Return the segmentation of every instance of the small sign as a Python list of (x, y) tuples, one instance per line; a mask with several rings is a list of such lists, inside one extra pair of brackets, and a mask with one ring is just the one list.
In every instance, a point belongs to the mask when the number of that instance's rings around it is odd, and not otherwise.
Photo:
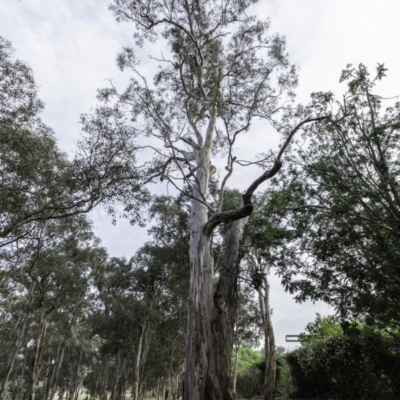
[(286, 335), (286, 342), (299, 342), (299, 335)]

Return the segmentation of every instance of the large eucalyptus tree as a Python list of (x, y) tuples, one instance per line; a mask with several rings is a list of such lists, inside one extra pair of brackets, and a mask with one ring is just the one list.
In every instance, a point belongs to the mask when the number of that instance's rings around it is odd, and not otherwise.
[[(264, 170), (256, 180), (249, 182), (240, 208), (222, 212), (223, 193), (234, 167), (240, 164), (235, 148), (239, 135), (248, 135), (253, 120), (263, 120), (277, 126), (276, 116), (290, 105), (297, 80), (296, 69), (289, 64), (285, 50), (285, 41), (281, 36), (269, 34), (269, 20), (262, 21), (251, 15), (253, 0), (192, 0), (115, 0), (111, 8), (118, 20), (133, 23), (136, 45), (141, 47), (144, 43), (157, 42), (164, 48), (160, 55), (150, 57), (159, 69), (151, 83), (139, 63), (139, 59), (132, 48), (126, 48), (117, 60), (121, 69), (129, 69), (132, 73), (130, 84), (122, 94), (113, 86), (99, 91), (99, 96), (105, 103), (97, 115), (97, 126), (101, 129), (103, 117), (106, 122), (112, 114), (118, 116), (123, 132), (131, 131), (143, 150), (141, 169), (146, 183), (163, 181), (183, 192), (192, 201), (189, 221), (191, 270), (187, 338), (187, 353), (184, 398), (192, 400), (205, 399), (233, 399), (230, 381), (230, 360), (236, 304), (236, 290), (241, 241), (248, 217), (253, 210), (252, 196), (259, 185), (275, 175), (281, 167), (281, 157), (294, 134), (304, 123), (324, 118), (311, 108), (300, 110), (304, 119), (291, 127), (287, 119), (280, 126), (284, 139), (280, 152), (257, 162)], [(214, 229), (221, 223), (233, 223), (227, 239), (224, 259), (217, 284), (214, 288), (214, 262), (212, 252), (212, 238)], [(218, 154), (226, 157), (226, 171), (214, 201), (210, 201), (210, 177), (215, 171), (210, 158)]]

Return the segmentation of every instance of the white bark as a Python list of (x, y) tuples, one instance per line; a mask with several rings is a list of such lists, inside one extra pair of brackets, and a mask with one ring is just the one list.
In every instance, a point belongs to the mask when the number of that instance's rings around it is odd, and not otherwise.
[(239, 351), (240, 347), (238, 345), (235, 350), (235, 358), (233, 374), (233, 382), (232, 384), (233, 388), (233, 392), (236, 399), (237, 394), (236, 391), (237, 377), (238, 369)]
[(259, 293), (259, 297), (260, 309), (262, 317), (263, 327), (265, 339), (265, 343), (264, 347), (266, 367), (264, 383), (264, 400), (273, 400), (274, 398), (276, 383), (276, 358), (275, 341), (271, 317), (269, 299), (269, 292), (270, 286), (267, 278), (265, 275), (264, 282), (264, 296), (260, 288)]
[(134, 373), (132, 393), (132, 400), (138, 400), (139, 398), (139, 394), (140, 372), (141, 356), (142, 352), (142, 344), (143, 340), (144, 330), (142, 329), (137, 346), (133, 373)]

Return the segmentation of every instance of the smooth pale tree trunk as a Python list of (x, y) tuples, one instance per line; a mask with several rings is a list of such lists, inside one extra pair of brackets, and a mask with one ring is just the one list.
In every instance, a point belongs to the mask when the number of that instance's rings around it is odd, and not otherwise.
[(232, 380), (233, 392), (236, 399), (237, 394), (236, 391), (237, 377), (238, 369), (239, 351), (240, 347), (238, 345), (235, 350), (235, 358), (233, 370), (233, 378)]
[(239, 219), (233, 223), (227, 241), (223, 265), (215, 294), (213, 289), (214, 267), (214, 261), (211, 251), (211, 241), (210, 234), (206, 234), (204, 228), (208, 220), (208, 207), (202, 202), (207, 198), (210, 166), (210, 157), (216, 118), (216, 106), (214, 106), (207, 131), (205, 143), (201, 150), (194, 152), (198, 167), (196, 174), (196, 187), (193, 194), (192, 205), (189, 223), (190, 240), (189, 245), (190, 267), (191, 268), (188, 317), (186, 367), (186, 372), (184, 390), (184, 400), (234, 400), (234, 395), (231, 387), (230, 370), (230, 359), (233, 342), (233, 333), (237, 302), (236, 287), (240, 254), (240, 246), (247, 218)]
[(211, 329), (211, 322), (213, 318), (213, 277), (214, 271), (213, 258), (211, 254), (211, 240), (201, 231), (207, 220), (207, 208), (199, 202), (193, 201), (190, 226), (190, 254), (191, 270), (189, 300), (188, 327), (187, 332), (187, 350), (186, 375), (184, 393), (184, 400), (191, 400), (220, 399), (220, 390), (217, 377), (216, 350)]
[(62, 365), (65, 352), (66, 349), (68, 344), (68, 340), (65, 340), (62, 345), (61, 351), (59, 356), (57, 357), (55, 370), (54, 371), (50, 386), (50, 393), (49, 400), (54, 400), (57, 388), (57, 383), (60, 372)]
[(19, 376), (17, 383), (17, 388), (14, 398), (13, 396), (13, 400), (18, 399), (20, 398), (20, 394), (22, 390), (23, 384), (22, 384), (24, 377), (24, 373), (26, 368), (28, 348), (28, 343), (26, 340), (25, 345), (25, 355), (23, 363)]
[(30, 313), (29, 310), (33, 302), (33, 291), (36, 283), (32, 283), (29, 289), (29, 300), (26, 311), (25, 313), (14, 349), (9, 359), (5, 374), (0, 391), (0, 400), (4, 400), (7, 390), (10, 376), (14, 367), (15, 361), (22, 344), (23, 340), (25, 336), (25, 331), (27, 326)]
[(114, 381), (113, 383), (111, 396), (110, 400), (114, 400), (118, 397), (117, 392), (118, 394), (118, 386), (120, 378), (120, 363), (121, 365), (120, 358), (120, 353), (118, 350), (116, 357), (116, 368), (114, 376)]
[(49, 311), (45, 312), (42, 308), (40, 312), (41, 315), (39, 325), (39, 332), (36, 340), (32, 362), (29, 377), (29, 381), (28, 390), (25, 396), (25, 400), (35, 400), (35, 396), (38, 373), (39, 373), (40, 360), (43, 348), (43, 343), (47, 332), (48, 320), (51, 314), (55, 309), (53, 306)]
[(79, 395), (79, 389), (81, 381), (80, 372), (81, 363), (83, 351), (83, 346), (81, 342), (81, 344), (79, 356), (78, 363), (75, 374), (74, 373), (74, 378), (73, 382), (74, 384), (72, 394), (73, 392), (72, 399), (73, 400), (77, 400)]
[(58, 362), (60, 355), (62, 345), (62, 341), (59, 341), (57, 348), (57, 351), (53, 369), (51, 375), (47, 381), (46, 390), (44, 400), (48, 400), (51, 390), (52, 385), (54, 381), (56, 371)]
[(264, 296), (259, 289), (259, 297), (260, 309), (262, 317), (263, 327), (265, 339), (265, 344), (264, 348), (265, 352), (265, 358), (266, 366), (264, 384), (264, 400), (273, 400), (275, 396), (276, 378), (276, 354), (274, 333), (271, 318), (269, 299), (269, 284), (266, 276), (264, 279)]
[(104, 375), (103, 379), (102, 384), (100, 395), (100, 399), (103, 400), (107, 400), (108, 394), (107, 392), (108, 382), (109, 364), (108, 359), (105, 364), (104, 371)]
[(209, 125), (205, 146), (195, 155), (198, 165), (196, 176), (197, 186), (194, 190), (189, 225), (190, 240), (189, 245), (190, 267), (190, 282), (187, 339), (186, 370), (184, 393), (184, 400), (221, 399), (217, 375), (216, 356), (216, 351), (211, 329), (211, 322), (213, 318), (213, 287), (214, 261), (211, 252), (211, 239), (202, 231), (208, 219), (208, 208), (203, 202), (207, 196), (210, 164), (210, 156), (212, 145), (212, 137), (215, 126), (216, 113)]
[(139, 375), (140, 373), (139, 390), (143, 379), (144, 375), (145, 364), (146, 362), (150, 346), (150, 341), (152, 332), (150, 324), (147, 323), (145, 327), (145, 332), (143, 337), (142, 350), (142, 354), (140, 360)]
[[(44, 399), (46, 400), (48, 390), (50, 382), (51, 379), (49, 375), (50, 375), (51, 356), (51, 351), (49, 351), (48, 358), (46, 366), (46, 371), (44, 374), (44, 378), (42, 384), (43, 388), (45, 388), (45, 394)], [(59, 350), (59, 346), (58, 348), (57, 352)], [(49, 345), (50, 347), (50, 344)]]
[(9, 382), (10, 376), (13, 370), (17, 355), (21, 347), (23, 340), (25, 336), (25, 332), (29, 316), (28, 312), (24, 318), (22, 322), (21, 328), (13, 351), (10, 357), (0, 391), (0, 400), (4, 400), (6, 395)]
[(139, 395), (140, 373), (140, 368), (141, 362), (142, 348), (144, 332), (144, 329), (142, 328), (139, 338), (136, 350), (136, 352), (134, 364), (133, 379), (132, 394), (132, 400), (137, 400), (139, 399)]
[(157, 387), (156, 391), (157, 395), (155, 396), (157, 396), (157, 400), (161, 399), (160, 398), (160, 380), (158, 377), (157, 382)]

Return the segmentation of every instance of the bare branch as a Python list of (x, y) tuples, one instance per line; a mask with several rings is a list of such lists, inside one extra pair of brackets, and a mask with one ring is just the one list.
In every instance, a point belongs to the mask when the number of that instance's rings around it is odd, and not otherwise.
[(243, 206), (235, 210), (231, 210), (217, 213), (211, 216), (203, 228), (204, 233), (209, 236), (217, 225), (227, 222), (233, 221), (244, 218), (251, 215), (252, 211), (253, 211), (252, 196), (257, 189), (262, 183), (271, 178), (279, 171), (282, 165), (281, 158), (296, 132), (305, 124), (311, 122), (321, 121), (328, 118), (330, 116), (321, 116), (323, 117), (308, 118), (302, 121), (291, 130), (281, 148), (276, 158), (272, 167), (267, 171), (266, 171), (250, 185), (242, 197), (243, 201)]

